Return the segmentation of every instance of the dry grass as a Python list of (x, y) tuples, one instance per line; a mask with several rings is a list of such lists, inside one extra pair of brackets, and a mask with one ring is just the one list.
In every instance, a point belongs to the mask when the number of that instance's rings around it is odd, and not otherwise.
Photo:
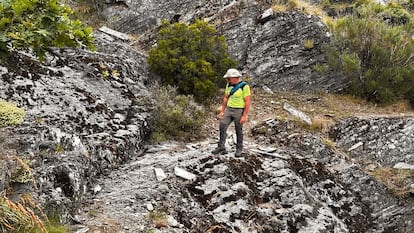
[(287, 6), (279, 4), (274, 5), (272, 6), (272, 10), (276, 12), (286, 12), (288, 8), (287, 7)]
[(328, 133), (331, 127), (332, 127), (335, 125), (335, 121), (329, 117), (324, 115), (317, 115), (313, 118), (312, 122), (311, 129), (322, 132), (323, 133)]
[(267, 93), (261, 90), (255, 90), (252, 96), (253, 109), (257, 114), (270, 116), (273, 115), (282, 116), (288, 119), (292, 117), (283, 109), (283, 103), (286, 102), (306, 114), (314, 120), (320, 123), (314, 123), (317, 124), (327, 124), (327, 122), (337, 121), (351, 116), (362, 117), (371, 117), (384, 116), (388, 117), (409, 116), (414, 116), (413, 110), (406, 101), (385, 107), (380, 107), (374, 104), (365, 101), (361, 99), (350, 96), (329, 94), (301, 94), (289, 92)]
[(209, 233), (220, 232), (221, 229), (224, 229), (222, 230), (226, 229), (226, 228), (220, 225), (214, 225), (210, 227), (205, 231), (205, 233)]
[(398, 197), (402, 198), (407, 196), (412, 191), (410, 185), (414, 180), (414, 171), (409, 169), (397, 169), (386, 167), (379, 167), (373, 171), (368, 173), (375, 177), (379, 181), (386, 185), (391, 192)]
[(0, 228), (1, 232), (32, 232), (34, 229), (37, 232), (47, 233), (44, 223), (39, 216), (40, 216), (47, 222), (49, 222), (47, 218), (41, 210), (36, 204), (33, 200), (30, 195), (23, 195), (18, 202), (14, 202), (5, 197), (6, 196), (0, 197)]
[[(63, 233), (67, 232), (65, 227), (58, 222), (50, 222), (48, 217), (34, 200), (30, 194), (26, 193), (20, 195), (18, 201), (11, 200), (5, 195), (12, 192), (12, 186), (8, 186), (6, 190), (0, 194), (0, 232), (20, 233), (31, 232), (44, 233), (48, 232)], [(11, 180), (15, 182), (22, 182), (24, 183), (31, 182), (36, 190), (37, 188), (37, 184), (34, 176), (27, 162), (16, 155), (12, 155), (6, 156), (1, 153), (0, 159), (10, 161), (12, 161), (11, 176), (12, 174)]]
[(314, 40), (312, 39), (305, 39), (303, 43), (304, 47), (304, 48), (308, 50), (313, 48), (314, 46)]
[(323, 11), (322, 7), (305, 1), (299, 0), (285, 0), (287, 1), (282, 0), (278, 0), (273, 4), (272, 9), (274, 11), (285, 12), (289, 10), (295, 10), (304, 12), (306, 14), (311, 15), (315, 15), (320, 17), (323, 19), (327, 17), (327, 15), (325, 11)]
[(152, 211), (148, 213), (148, 217), (152, 222), (155, 226), (155, 228), (160, 228), (169, 227), (169, 225), (167, 219), (167, 215), (164, 213), (156, 211)]

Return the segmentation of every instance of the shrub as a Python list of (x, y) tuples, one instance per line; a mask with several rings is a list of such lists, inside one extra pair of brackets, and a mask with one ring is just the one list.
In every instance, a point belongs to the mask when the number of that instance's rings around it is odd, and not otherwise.
[(0, 127), (3, 127), (12, 125), (16, 125), (22, 123), (25, 113), (23, 109), (17, 107), (16, 104), (10, 103), (0, 99)]
[(77, 20), (72, 20), (68, 17), (72, 14), (72, 10), (67, 6), (60, 4), (58, 0), (40, 0), (34, 1), (10, 0), (8, 1), (1, 1), (0, 6), (0, 54), (3, 59), (5, 58), (16, 50), (25, 49), (30, 49), (42, 60), (51, 47), (62, 47), (66, 46), (73, 47), (94, 48), (93, 43), (93, 38), (91, 37), (92, 29), (87, 27), (81, 22)]
[(195, 137), (202, 135), (202, 127), (205, 121), (205, 115), (204, 108), (195, 103), (192, 97), (187, 95), (178, 95), (176, 89), (170, 86), (160, 87), (154, 88), (154, 92), (156, 104), (151, 122), (152, 134), (152, 140), (155, 142), (161, 142), (161, 141), (177, 139), (189, 140)]
[(229, 56), (227, 52), (227, 46), (224, 37), (216, 35), (215, 29), (207, 23), (201, 20), (197, 20), (194, 24), (188, 25), (181, 23), (177, 23), (171, 24), (165, 21), (158, 33), (157, 40), (157, 46), (151, 49), (149, 52), (148, 62), (153, 72), (161, 77), (163, 84), (167, 85), (176, 86), (179, 94), (188, 95), (193, 95), (196, 101), (200, 103), (205, 103), (216, 94), (219, 85), (224, 85), (224, 81), (221, 77), (229, 67), (234, 67), (235, 63)]
[[(325, 47), (325, 51), (328, 57), (329, 65), (334, 69), (341, 71), (344, 76), (350, 80), (349, 93), (362, 97), (370, 101), (382, 104), (389, 104), (405, 98), (407, 99), (411, 98), (414, 88), (414, 79), (413, 75), (414, 65), (414, 41), (411, 36), (414, 34), (414, 24), (412, 16), (408, 21), (406, 14), (401, 13), (403, 10), (393, 6), (384, 6), (373, 3), (368, 4), (362, 4), (354, 10), (354, 15), (346, 16), (328, 25), (333, 35), (334, 45)], [(393, 20), (384, 19), (384, 14), (390, 15), (390, 11), (394, 13)], [(397, 14), (395, 12), (401, 12)]]
[(386, 6), (384, 10), (380, 15), (380, 17), (383, 17), (383, 21), (384, 20), (388, 23), (396, 25), (402, 25), (407, 24), (410, 20), (410, 13), (401, 6), (395, 3), (391, 2)]

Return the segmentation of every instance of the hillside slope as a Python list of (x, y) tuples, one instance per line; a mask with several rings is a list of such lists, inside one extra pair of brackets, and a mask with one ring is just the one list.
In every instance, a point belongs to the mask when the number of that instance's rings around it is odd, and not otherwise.
[[(234, 157), (235, 136), (230, 128), (227, 146), (230, 152), (224, 155), (212, 155), (210, 151), (216, 147), (218, 123), (211, 112), (211, 120), (206, 126), (208, 134), (205, 140), (190, 143), (168, 142), (157, 145), (150, 145), (143, 155), (98, 180), (81, 212), (77, 217), (79, 224), (72, 227), (78, 231), (99, 232), (311, 232), (409, 232), (413, 230), (411, 223), (414, 207), (413, 168), (400, 170), (395, 175), (395, 184), (384, 182), (392, 179), (391, 173), (387, 173), (388, 180), (382, 180), (379, 171), (393, 171), (393, 166), (401, 162), (413, 165), (414, 161), (411, 155), (414, 150), (412, 146), (406, 147), (402, 153), (392, 153), (393, 147), (386, 143), (396, 137), (401, 139), (393, 145), (400, 148), (413, 142), (414, 113), (402, 104), (386, 108), (380, 108), (348, 97), (327, 95), (302, 95), (295, 93), (276, 93), (272, 94), (257, 90), (254, 94), (253, 109), (246, 127), (246, 151), (241, 159)], [(365, 144), (370, 145), (371, 133), (375, 134), (373, 141), (379, 144), (374, 152), (387, 151), (389, 156), (386, 162), (369, 155), (362, 147), (351, 149), (357, 142), (349, 145), (345, 143), (357, 138)], [(287, 113), (282, 106), (285, 101), (305, 112), (315, 121), (309, 126)], [(353, 130), (371, 127), (373, 132), (358, 133)], [(354, 128), (349, 119), (357, 119), (359, 128)], [(190, 173), (184, 175), (176, 169), (182, 169)], [(343, 132), (342, 136), (332, 133), (336, 131)]]

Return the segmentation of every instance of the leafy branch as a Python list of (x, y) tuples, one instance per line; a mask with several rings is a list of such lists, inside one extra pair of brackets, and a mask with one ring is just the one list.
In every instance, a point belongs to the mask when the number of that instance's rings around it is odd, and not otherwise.
[(95, 49), (93, 42), (92, 32), (92, 28), (86, 26), (78, 20), (72, 20), (70, 17), (73, 13), (69, 7), (61, 4), (56, 0), (32, 0), (28, 1), (22, 0), (0, 0), (0, 55), (3, 59), (17, 50), (26, 50), (34, 52), (37, 57), (42, 61), (49, 48), (54, 47), (78, 47), (91, 49)]

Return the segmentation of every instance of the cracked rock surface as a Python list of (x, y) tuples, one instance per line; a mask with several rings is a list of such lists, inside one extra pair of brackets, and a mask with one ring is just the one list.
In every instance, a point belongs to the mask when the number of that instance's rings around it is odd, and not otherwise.
[[(75, 229), (93, 232), (111, 232), (104, 230), (111, 228), (118, 232), (146, 232), (150, 230), (157, 232), (352, 232), (408, 232), (412, 231), (413, 211), (413, 196), (400, 200), (382, 184), (336, 150), (325, 144), (322, 139), (315, 135), (303, 133), (295, 135), (284, 141), (285, 145), (275, 148), (265, 142), (249, 141), (242, 158), (235, 157), (232, 143), (228, 154), (220, 155), (213, 155), (209, 152), (216, 147), (215, 141), (208, 140), (192, 144), (168, 143), (150, 147), (143, 156), (98, 181), (98, 185), (103, 189), (96, 193), (90, 193), (91, 197), (78, 217), (81, 223)], [(196, 176), (195, 180), (177, 176), (174, 170), (177, 166)], [(162, 169), (167, 177), (162, 180), (157, 180), (154, 169)], [(283, 136), (286, 131), (279, 127), (275, 135)], [(268, 130), (267, 137), (271, 134), (272, 130)], [(268, 120), (262, 124), (270, 124)]]

